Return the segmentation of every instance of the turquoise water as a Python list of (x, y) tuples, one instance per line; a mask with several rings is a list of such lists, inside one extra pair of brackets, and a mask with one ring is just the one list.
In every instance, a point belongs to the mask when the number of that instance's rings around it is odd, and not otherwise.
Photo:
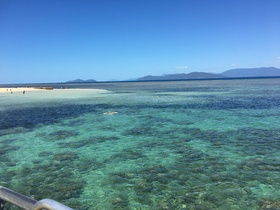
[(173, 210), (214, 209), (280, 209), (280, 79), (252, 79), (250, 80), (227, 80), (155, 82), (102, 83), (94, 84), (68, 85), (68, 88), (95, 88), (107, 90), (96, 92), (89, 90), (60, 90), (8, 94), (0, 92), (0, 185), (7, 187), (38, 200), (45, 198), (55, 199), (76, 209), (90, 210), (99, 209), (169, 209)]

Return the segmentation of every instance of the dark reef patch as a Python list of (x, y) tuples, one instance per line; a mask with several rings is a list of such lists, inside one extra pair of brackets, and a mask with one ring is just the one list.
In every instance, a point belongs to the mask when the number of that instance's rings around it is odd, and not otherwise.
[(58, 142), (59, 147), (64, 148), (79, 148), (83, 147), (88, 146), (95, 143), (93, 139), (88, 139), (86, 140), (82, 140), (67, 142)]
[(0, 112), (0, 130), (9, 129), (17, 127), (28, 128), (33, 128), (39, 124), (46, 125), (57, 123), (64, 119), (70, 118), (74, 118), (87, 113), (94, 112), (98, 112), (104, 109), (108, 109), (108, 105), (104, 104), (92, 105), (88, 105), (84, 104), (80, 105), (74, 104), (66, 104), (68, 105), (48, 106), (44, 107), (40, 106), (11, 110), (6, 111), (4, 112)]
[(105, 162), (123, 162), (129, 160), (136, 160), (142, 158), (146, 158), (146, 156), (141, 149), (131, 149), (127, 148), (122, 150), (116, 154), (113, 155), (104, 161)]
[(60, 161), (71, 161), (76, 160), (78, 159), (78, 155), (74, 152), (70, 152), (66, 151), (68, 152), (62, 152), (54, 154), (54, 160), (62, 162)]
[(63, 140), (70, 137), (75, 137), (79, 135), (79, 132), (71, 130), (57, 130), (59, 131), (55, 131), (51, 133), (47, 134), (44, 135), (47, 140), (54, 141)]
[(79, 165), (79, 171), (82, 173), (89, 173), (87, 172), (92, 171), (105, 166), (104, 162), (96, 161), (98, 160), (94, 159), (90, 158), (92, 159), (85, 159), (81, 160), (82, 164)]

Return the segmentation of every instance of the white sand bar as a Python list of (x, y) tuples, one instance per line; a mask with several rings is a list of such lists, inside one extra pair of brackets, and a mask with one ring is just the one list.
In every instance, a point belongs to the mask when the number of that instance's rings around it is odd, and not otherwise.
[(18, 87), (12, 88), (8, 87), (6, 88), (0, 88), (0, 93), (7, 93), (11, 94), (16, 93), (20, 93), (24, 94), (30, 92), (34, 92), (34, 91), (38, 92), (39, 91), (44, 92), (61, 93), (76, 93), (81, 91), (82, 92), (87, 93), (85, 92), (98, 93), (105, 93), (109, 91), (102, 89), (54, 89), (50, 87)]
[(23, 91), (44, 91), (48, 89), (37, 88), (31, 87), (20, 87), (12, 88), (8, 87), (10, 88), (0, 88), (0, 92), (14, 93), (15, 92), (22, 92), (23, 94)]
[(78, 103), (80, 101), (79, 98), (86, 98), (93, 99), (99, 97), (105, 97), (109, 96), (105, 93), (109, 93), (111, 92), (103, 89), (46, 89), (42, 88), (28, 87), (29, 88), (24, 87), (12, 88), (8, 87), (6, 88), (0, 88), (0, 111), (6, 109), (8, 105), (21, 105), (33, 103), (52, 102), (57, 102), (61, 101), (67, 103), (67, 100), (74, 100)]

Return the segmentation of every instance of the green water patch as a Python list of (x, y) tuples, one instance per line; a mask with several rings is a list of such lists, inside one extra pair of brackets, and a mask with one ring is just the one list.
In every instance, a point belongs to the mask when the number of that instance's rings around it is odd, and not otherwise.
[(92, 144), (96, 144), (95, 143), (94, 139), (88, 138), (90, 139), (76, 141), (60, 142), (58, 143), (59, 147), (64, 148), (68, 148), (77, 149), (83, 147), (87, 147)]
[(46, 139), (50, 141), (55, 141), (64, 140), (71, 137), (75, 137), (79, 135), (79, 132), (71, 130), (57, 130), (59, 131), (54, 131), (50, 133), (46, 133), (42, 135)]
[[(246, 149), (247, 144), (242, 145), (239, 141), (239, 145), (235, 145), (238, 139), (231, 140), (232, 136), (248, 132), (246, 129), (233, 133), (223, 133), (211, 131), (202, 131), (198, 129), (195, 130), (191, 129), (194, 139), (201, 139), (184, 142), (176, 142), (174, 147), (170, 147), (170, 143), (165, 141), (157, 142), (141, 142), (141, 146), (153, 148), (164, 147), (168, 147), (181, 156), (181, 158), (177, 158), (176, 164), (173, 163), (172, 170), (177, 171), (177, 178), (170, 178), (167, 182), (171, 182), (177, 186), (183, 186), (187, 184), (197, 189), (197, 183), (204, 183), (207, 188), (201, 187), (201, 192), (187, 193), (187, 196), (179, 195), (175, 200), (170, 197), (165, 200), (159, 201), (169, 208), (176, 209), (180, 206), (191, 206), (195, 209), (199, 208), (214, 209), (234, 209), (257, 208), (262, 199), (275, 199), (279, 195), (269, 192), (274, 192), (279, 189), (274, 184), (279, 182), (279, 161), (272, 162), (269, 159), (265, 161), (266, 157), (262, 156), (264, 160), (251, 163), (246, 157), (242, 150), (250, 152), (250, 156), (255, 157), (254, 148), (251, 152)], [(260, 193), (259, 194), (253, 193), (259, 189), (259, 185), (268, 185), (271, 190), (264, 194)], [(146, 191), (150, 190), (151, 180), (147, 181), (143, 181), (143, 190)], [(264, 132), (257, 129), (251, 129), (251, 132), (258, 135), (258, 132)], [(261, 147), (260, 142), (251, 141), (257, 147)], [(143, 200), (147, 201), (146, 197), (150, 198), (154, 195), (143, 196)], [(255, 198), (253, 203), (249, 201), (253, 196)], [(277, 136), (275, 132), (271, 132), (271, 136)], [(148, 199), (148, 205), (151, 205), (151, 199)], [(279, 148), (277, 144), (271, 147)], [(176, 199), (180, 200), (181, 204), (177, 203)], [(138, 176), (141, 176), (141, 172), (137, 172)], [(217, 141), (221, 142), (217, 146)], [(145, 201), (141, 204), (145, 206)], [(156, 180), (160, 183), (161, 179)], [(175, 192), (178, 193), (178, 188)]]
[(119, 140), (119, 137), (115, 136), (91, 136), (93, 137), (89, 137), (86, 139), (77, 140), (64, 142), (58, 142), (58, 146), (62, 148), (71, 148), (75, 149), (83, 147), (88, 147), (92, 145), (96, 145), (96, 144), (105, 142), (110, 141), (115, 141)]
[(232, 138), (234, 138), (236, 142), (233, 142), (233, 146), (238, 147), (245, 153), (249, 155), (257, 155), (270, 156), (274, 154), (279, 152), (280, 144), (280, 130), (255, 129), (251, 128), (245, 128), (237, 131), (238, 132), (231, 133)]
[[(12, 161), (8, 154), (10, 154), (14, 152), (20, 148), (17, 146), (12, 145), (12, 143), (16, 141), (16, 139), (10, 138), (8, 139), (0, 140), (0, 160), (1, 158), (0, 167), (0, 172), (4, 172), (5, 171), (10, 167), (12, 167), (16, 165), (16, 163)], [(0, 185), (2, 185), (6, 184), (7, 180), (2, 180), (1, 178), (0, 183)]]
[(123, 149), (117, 153), (113, 155), (111, 155), (107, 160), (103, 161), (107, 163), (110, 162), (114, 162), (114, 163), (127, 161), (130, 160), (135, 160), (145, 158), (147, 157), (142, 149), (138, 148), (125, 148), (127, 149)]
[(132, 128), (130, 128), (125, 131), (124, 131), (122, 135), (127, 136), (156, 136), (158, 135), (158, 132), (154, 129), (152, 128), (148, 125), (138, 125), (140, 126), (136, 126)]
[[(40, 162), (38, 161), (30, 166), (19, 167), (15, 170), (8, 170), (2, 174), (2, 179), (6, 180), (5, 187), (10, 187), (8, 188), (14, 189), (23, 194), (34, 198), (35, 199), (39, 200), (43, 198), (51, 198), (63, 202), (76, 208), (80, 206), (80, 202), (77, 202), (75, 198), (78, 198), (85, 183), (82, 179), (77, 179), (77, 176), (73, 172), (73, 168), (79, 167), (76, 161), (72, 161), (77, 159), (77, 154), (73, 152), (60, 152), (58, 153), (48, 153), (48, 162)], [(46, 154), (41, 154), (40, 157), (44, 159)], [(75, 200), (76, 206), (70, 201)]]
[[(190, 209), (216, 209), (231, 208), (236, 205), (240, 208), (253, 208), (252, 204), (246, 204), (246, 199), (251, 193), (250, 189), (245, 187), (241, 184), (227, 181), (216, 175), (209, 176), (201, 174), (202, 171), (186, 168), (181, 166), (182, 169), (171, 167), (167, 167), (160, 165), (150, 165), (145, 167), (141, 170), (117, 172), (113, 172), (109, 174), (108, 178), (103, 181), (101, 185), (103, 189), (111, 188), (111, 193), (106, 194), (107, 197), (105, 202), (98, 205), (100, 209), (104, 209), (108, 206), (119, 209), (123, 208), (127, 209), (135, 207), (142, 209), (180, 209), (189, 207), (193, 207)], [(240, 198), (243, 199), (244, 203), (240, 203)]]

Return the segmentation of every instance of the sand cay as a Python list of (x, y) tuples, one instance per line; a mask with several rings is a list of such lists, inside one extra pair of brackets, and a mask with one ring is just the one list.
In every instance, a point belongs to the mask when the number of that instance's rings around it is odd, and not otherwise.
[(102, 93), (107, 92), (107, 90), (99, 89), (55, 89), (51, 87), (11, 87), (4, 87), (0, 88), (0, 93), (17, 93), (19, 92), (24, 93), (38, 91), (42, 91), (65, 92), (65, 91), (68, 92), (85, 91), (85, 92), (89, 91), (91, 92)]
[(17, 87), (15, 88), (0, 88), (0, 92), (9, 92), (7, 93), (16, 92), (31, 91), (36, 91), (49, 90), (45, 88), (26, 87)]
[(71, 88), (73, 89), (61, 88), (47, 89), (43, 88), (31, 87), (17, 87), (12, 88), (8, 87), (0, 88), (0, 97), (3, 103), (8, 105), (0, 107), (0, 111), (6, 110), (12, 103), (14, 107), (17, 106), (22, 107), (28, 104), (37, 103), (48, 103), (68, 103), (67, 101), (69, 100), (73, 102), (74, 99), (75, 103), (79, 103), (82, 99), (87, 98), (91, 99), (94, 98), (107, 97), (110, 91), (102, 89), (79, 89)]
[(106, 93), (111, 92), (103, 89), (69, 89), (65, 88), (65, 89), (61, 88), (55, 89), (51, 88), (39, 87), (13, 87), (15, 88), (9, 87), (2, 88), (0, 88), (0, 96), (4, 99), (8, 101), (12, 100), (13, 105), (14, 104), (18, 104), (28, 102), (40, 101), (45, 100), (59, 100), (72, 99), (85, 98), (90, 97), (88, 98), (97, 97), (101, 97), (101, 95), (106, 96)]

